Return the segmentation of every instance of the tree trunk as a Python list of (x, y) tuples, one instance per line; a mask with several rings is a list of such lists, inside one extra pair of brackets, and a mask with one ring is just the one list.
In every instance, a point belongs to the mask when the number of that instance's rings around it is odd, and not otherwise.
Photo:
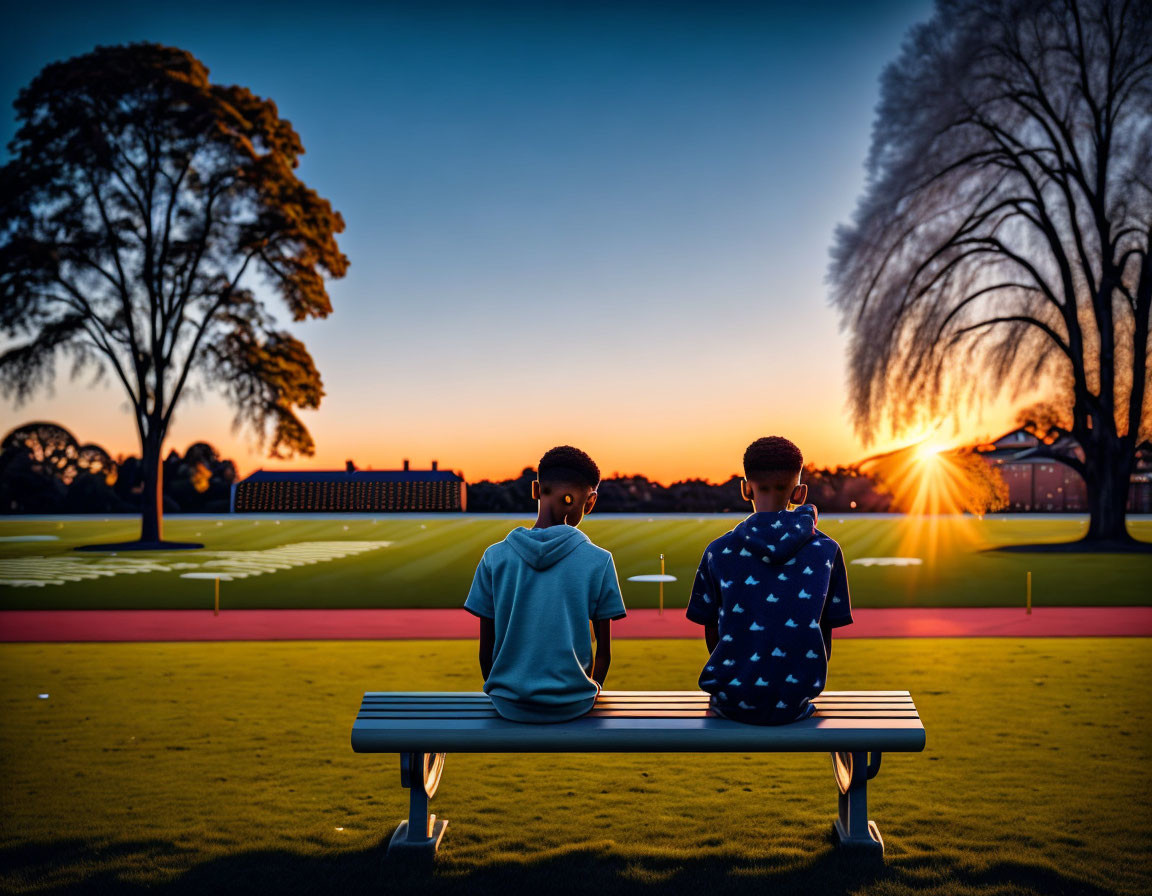
[(161, 457), (162, 435), (154, 430), (142, 439), (142, 470), (143, 482), (141, 528), (140, 542), (159, 543), (162, 539), (163, 497), (163, 466)]
[(1086, 459), (1089, 474), (1086, 478), (1087, 496), (1090, 514), (1089, 528), (1083, 540), (1093, 542), (1129, 542), (1133, 540), (1126, 527), (1127, 504), (1132, 463), (1132, 456), (1119, 444), (1103, 446), (1095, 455)]

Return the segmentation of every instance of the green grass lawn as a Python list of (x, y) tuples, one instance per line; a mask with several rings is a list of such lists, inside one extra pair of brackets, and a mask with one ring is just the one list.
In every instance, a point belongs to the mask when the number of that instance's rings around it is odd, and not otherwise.
[[(588, 894), (681, 892), (911, 894), (1145, 894), (1152, 890), (1152, 820), (1145, 807), (1152, 750), (1152, 709), (1143, 686), (1152, 676), (1152, 652), (1142, 639), (849, 640), (836, 645), (830, 687), (912, 690), (927, 728), (927, 749), (921, 754), (887, 754), (870, 790), (870, 809), (885, 838), (888, 862), (882, 868), (845, 863), (828, 842), (836, 794), (827, 754), (450, 755), (434, 810), (451, 820), (432, 883), (381, 868), (382, 844), (408, 809), (395, 756), (352, 754), (349, 731), (364, 689), (478, 689), (474, 644), (466, 642), (342, 642), (0, 646), (0, 888), (8, 892), (273, 892), (306, 893)], [(692, 686), (704, 657), (701, 644), (678, 641), (620, 641), (608, 681), (610, 688), (669, 689)]]
[[(477, 515), (448, 516), (327, 519), (173, 518), (166, 523), (166, 538), (203, 541), (206, 551), (108, 557), (74, 552), (74, 545), (131, 539), (139, 532), (135, 520), (0, 520), (0, 537), (41, 534), (57, 536), (57, 542), (0, 542), (0, 609), (71, 608), (200, 608), (212, 605), (212, 582), (182, 578), (176, 562), (212, 570), (228, 563), (267, 566), (267, 551), (325, 543), (336, 552), (346, 542), (389, 542), (389, 546), (306, 565), (297, 565), (222, 583), (222, 600), (225, 607), (460, 607), (483, 549), (526, 520)], [(1152, 555), (1028, 554), (989, 552), (987, 548), (1005, 544), (1073, 540), (1082, 532), (1082, 521), (1016, 518), (876, 519), (826, 516), (820, 526), (842, 544), (847, 559), (898, 556), (921, 558), (920, 567), (849, 566), (853, 602), (857, 607), (1023, 605), (1026, 572), (1032, 571), (1035, 605), (1128, 605), (1149, 603), (1152, 592)], [(684, 607), (697, 564), (708, 542), (734, 525), (740, 516), (597, 518), (594, 514), (581, 525), (590, 538), (613, 552), (628, 607), (655, 607), (659, 595), (655, 585), (626, 582), (628, 576), (659, 571), (659, 554), (665, 553), (668, 572), (680, 580), (665, 589), (666, 606)], [(64, 583), (21, 588), (4, 582), (21, 576), (16, 567), (34, 556), (33, 569), (57, 574)], [(82, 580), (75, 576), (105, 564), (155, 563), (164, 568)], [(1132, 522), (1134, 535), (1152, 542), (1152, 521)]]

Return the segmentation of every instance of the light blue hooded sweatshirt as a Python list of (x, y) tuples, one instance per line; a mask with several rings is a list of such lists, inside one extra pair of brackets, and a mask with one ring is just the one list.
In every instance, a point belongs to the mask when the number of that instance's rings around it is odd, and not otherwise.
[(573, 526), (558, 525), (540, 529), (516, 528), (503, 541), (487, 548), (478, 566), (464, 607), (473, 614), (495, 620), (495, 637), (492, 668), (484, 687), (498, 713), (507, 719), (523, 722), (556, 722), (576, 718), (593, 708), (598, 688), (587, 672), (593, 662), (589, 621), (624, 618), (625, 610), (611, 553), (591, 543), (585, 534)]

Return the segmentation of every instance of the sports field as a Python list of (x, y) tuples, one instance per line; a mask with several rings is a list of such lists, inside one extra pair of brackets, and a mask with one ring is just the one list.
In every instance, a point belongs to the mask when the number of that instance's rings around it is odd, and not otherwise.
[[(380, 869), (381, 843), (407, 811), (395, 757), (352, 754), (348, 732), (366, 689), (479, 689), (474, 643), (458, 642), (61, 645), (0, 645), (0, 889), (7, 892), (318, 893), (579, 894), (705, 892), (904, 894), (1144, 894), (1152, 890), (1152, 817), (1141, 808), (1152, 751), (1152, 710), (1142, 684), (1152, 678), (1152, 656), (1144, 639), (842, 641), (833, 655), (831, 685), (844, 688), (911, 689), (926, 725), (927, 749), (921, 754), (887, 754), (870, 790), (870, 809), (887, 842), (886, 866), (853, 868), (834, 853), (826, 837), (837, 805), (828, 755), (450, 755), (434, 811), (451, 820), (433, 879), (406, 879)], [(680, 641), (627, 641), (617, 644), (607, 685), (619, 689), (674, 689), (692, 685), (703, 659), (701, 644)]]
[[(386, 517), (271, 518), (238, 516), (169, 518), (165, 526), (166, 538), (204, 542), (204, 551), (109, 556), (72, 551), (79, 544), (128, 540), (139, 534), (135, 519), (0, 519), (0, 609), (198, 608), (212, 606), (213, 582), (184, 575), (222, 575), (222, 606), (233, 608), (372, 607), (454, 607), (462, 604), (483, 549), (529, 519), (473, 515), (390, 516)], [(853, 603), (860, 607), (941, 606), (1023, 606), (1027, 572), (1032, 572), (1034, 605), (1131, 605), (1152, 603), (1152, 555), (1025, 554), (988, 551), (999, 545), (1073, 540), (1083, 531), (1083, 518), (961, 517), (932, 518), (824, 516), (820, 527), (841, 543), (848, 562)], [(591, 515), (581, 527), (597, 543), (613, 552), (627, 606), (654, 607), (659, 599), (656, 585), (627, 582), (627, 576), (659, 572), (659, 554), (666, 555), (666, 570), (680, 581), (665, 587), (665, 606), (684, 607), (695, 569), (708, 542), (740, 521), (740, 515), (643, 517)], [(1152, 542), (1152, 519), (1130, 522), (1134, 536)]]

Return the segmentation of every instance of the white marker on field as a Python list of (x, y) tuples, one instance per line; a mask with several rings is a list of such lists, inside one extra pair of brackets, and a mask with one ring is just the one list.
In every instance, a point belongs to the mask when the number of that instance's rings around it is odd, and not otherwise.
[(181, 578), (198, 579), (210, 579), (214, 580), (214, 616), (219, 616), (220, 581), (222, 580), (231, 581), (233, 577), (228, 574), (208, 571), (206, 572), (193, 572), (181, 574)]
[(918, 566), (923, 564), (921, 558), (907, 557), (865, 557), (854, 559), (850, 561), (852, 565), (873, 566)]
[(659, 604), (658, 615), (662, 615), (663, 605), (663, 588), (664, 582), (676, 581), (676, 577), (664, 574), (665, 564), (665, 558), (664, 554), (660, 554), (661, 570), (661, 574), (647, 574), (632, 576), (628, 577), (628, 581), (639, 582), (659, 582)]

